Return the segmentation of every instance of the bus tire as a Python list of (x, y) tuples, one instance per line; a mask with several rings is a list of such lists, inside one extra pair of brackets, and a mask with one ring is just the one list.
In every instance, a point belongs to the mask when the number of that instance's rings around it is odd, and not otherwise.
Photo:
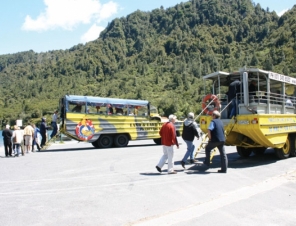
[(113, 137), (110, 135), (101, 135), (98, 141), (98, 146), (101, 148), (110, 148), (112, 146), (113, 142)]
[(157, 138), (155, 139), (152, 140), (156, 143), (154, 144), (161, 145), (161, 138)]
[(291, 146), (290, 157), (296, 157), (296, 143), (295, 145), (296, 139), (296, 134), (292, 134), (291, 137)]
[(98, 141), (99, 140), (92, 142), (93, 147), (98, 148), (99, 148)]
[(291, 136), (289, 136), (286, 141), (286, 142), (282, 148), (276, 148), (274, 149), (276, 156), (280, 159), (285, 159), (289, 157), (292, 150), (292, 140)]
[(250, 156), (252, 152), (253, 151), (249, 148), (250, 149), (247, 149), (243, 147), (237, 146), (237, 148), (236, 146), (237, 152), (241, 157), (246, 158)]
[(263, 155), (265, 153), (266, 149), (265, 147), (259, 147), (255, 148), (252, 148), (253, 153), (256, 155)]
[(117, 134), (114, 140), (114, 145), (117, 147), (126, 147), (128, 144), (129, 140), (127, 135), (125, 134), (119, 134), (118, 136)]

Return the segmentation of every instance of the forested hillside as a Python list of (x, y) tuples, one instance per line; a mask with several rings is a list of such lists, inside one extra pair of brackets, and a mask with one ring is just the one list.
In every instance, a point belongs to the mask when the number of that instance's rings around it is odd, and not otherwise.
[(30, 51), (0, 56), (0, 118), (3, 124), (17, 119), (30, 120), (38, 120), (41, 116), (52, 113), (58, 106), (58, 99), (65, 94), (89, 95), (150, 100), (159, 110), (161, 114), (175, 113), (179, 116), (185, 115), (190, 111), (198, 113), (201, 107), (201, 98), (204, 93), (201, 77), (206, 74), (220, 70), (231, 71), (236, 70), (245, 65), (258, 67), (266, 70), (270, 70), (296, 77), (296, 6), (281, 17), (267, 9), (262, 9), (259, 4), (255, 5), (251, 0), (191, 0), (167, 9), (161, 8), (148, 12), (137, 11), (127, 16), (113, 20), (95, 41), (77, 45), (68, 50), (49, 51), (44, 53), (37, 53)]

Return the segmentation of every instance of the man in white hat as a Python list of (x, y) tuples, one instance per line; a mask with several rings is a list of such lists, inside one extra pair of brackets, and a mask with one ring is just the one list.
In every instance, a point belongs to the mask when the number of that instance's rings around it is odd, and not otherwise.
[(161, 169), (164, 165), (166, 161), (167, 159), (168, 161), (168, 174), (175, 174), (178, 172), (174, 171), (174, 163), (173, 158), (174, 154), (174, 150), (173, 146), (176, 145), (179, 149), (179, 145), (177, 140), (176, 131), (174, 124), (177, 118), (175, 115), (170, 115), (169, 118), (169, 122), (164, 123), (159, 133), (161, 137), (161, 142), (163, 146), (163, 155), (160, 160), (156, 167), (156, 168), (161, 174), (162, 170)]
[(221, 170), (218, 170), (218, 173), (227, 173), (228, 163), (228, 159), (225, 150), (224, 146), (225, 140), (224, 128), (223, 123), (220, 119), (220, 112), (219, 112), (215, 110), (212, 115), (213, 118), (208, 128), (208, 137), (209, 141), (205, 149), (206, 155), (206, 157), (204, 163), (208, 168), (210, 165), (210, 156), (211, 150), (217, 147), (219, 151), (220, 155), (221, 165)]

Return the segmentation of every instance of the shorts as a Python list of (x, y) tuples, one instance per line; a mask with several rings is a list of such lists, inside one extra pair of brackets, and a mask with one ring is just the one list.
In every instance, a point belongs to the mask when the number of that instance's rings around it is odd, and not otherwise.
[(25, 145), (32, 145), (33, 139), (31, 135), (24, 135)]

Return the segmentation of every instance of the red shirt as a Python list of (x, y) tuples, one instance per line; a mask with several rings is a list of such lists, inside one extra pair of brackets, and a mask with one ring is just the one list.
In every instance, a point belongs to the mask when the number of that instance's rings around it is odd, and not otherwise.
[(159, 132), (159, 133), (161, 137), (161, 141), (162, 145), (168, 146), (177, 145), (175, 146), (179, 147), (177, 140), (176, 134), (175, 127), (172, 122), (166, 122), (168, 123), (164, 123), (162, 127)]

